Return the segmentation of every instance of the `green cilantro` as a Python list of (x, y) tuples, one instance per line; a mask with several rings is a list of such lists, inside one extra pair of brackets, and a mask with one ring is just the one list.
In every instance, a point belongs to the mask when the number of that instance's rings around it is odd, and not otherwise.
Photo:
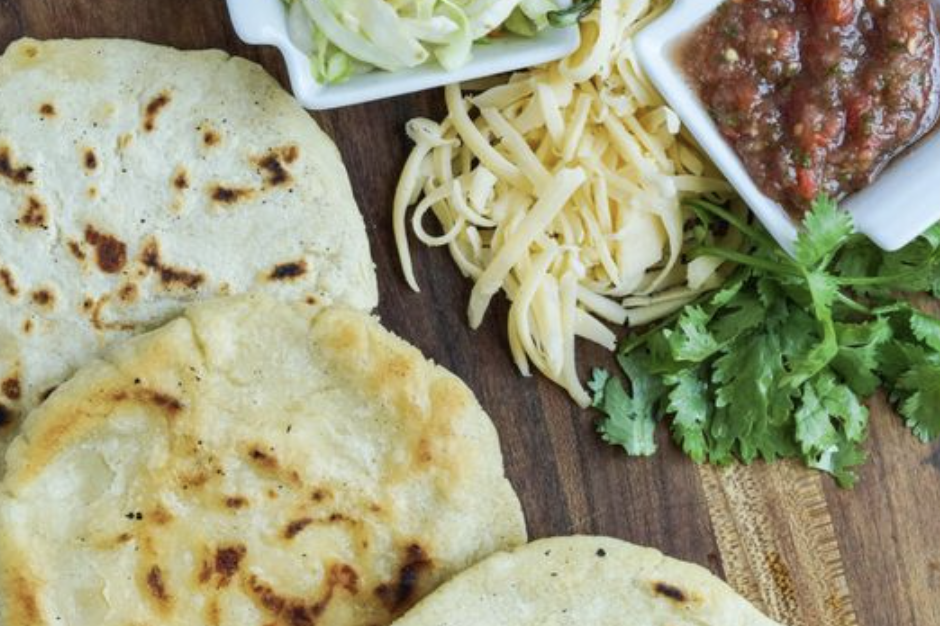
[(684, 452), (696, 462), (701, 463), (706, 460), (708, 447), (705, 429), (711, 418), (713, 407), (708, 401), (708, 386), (706, 381), (702, 379), (700, 370), (689, 369), (667, 376), (663, 382), (672, 387), (668, 397), (669, 403), (667, 409), (674, 417), (672, 425), (674, 436)]
[(817, 265), (844, 243), (853, 230), (853, 223), (850, 215), (846, 212), (839, 210), (836, 203), (825, 197), (820, 197), (813, 205), (812, 210), (806, 217), (804, 221), (804, 228), (800, 233), (795, 245), (794, 255), (799, 263), (805, 268), (811, 268)]
[(637, 357), (628, 356), (621, 359), (621, 365), (629, 374), (633, 390), (633, 396), (627, 393), (620, 379), (612, 377), (604, 370), (597, 370), (589, 386), (595, 393), (594, 405), (608, 416), (597, 426), (605, 442), (622, 446), (630, 456), (649, 456), (655, 453), (657, 448), (654, 437), (656, 426), (657, 405), (665, 389), (657, 377), (647, 373), (644, 366)]
[(677, 323), (678, 328), (674, 331), (667, 329), (663, 331), (664, 335), (669, 343), (672, 353), (677, 360), (700, 362), (718, 351), (720, 345), (707, 329), (709, 318), (708, 314), (701, 308), (696, 306), (690, 306), (685, 309)]
[(931, 441), (940, 436), (940, 370), (940, 365), (936, 361), (922, 363), (914, 366), (901, 377), (898, 383), (897, 392), (899, 397), (905, 397), (900, 407), (900, 412), (915, 435), (925, 442)]
[[(598, 370), (590, 384), (596, 407), (605, 415), (597, 426), (606, 442), (622, 446), (631, 456), (655, 453), (654, 431), (659, 421), (668, 421), (674, 441), (696, 462), (724, 463), (799, 457), (807, 466), (829, 473), (844, 488), (855, 484), (858, 466), (864, 463), (869, 414), (865, 401), (883, 386), (891, 403), (917, 437), (925, 441), (940, 438), (940, 318), (927, 312), (922, 294), (940, 297), (940, 224), (901, 251), (885, 252), (854, 232), (851, 216), (826, 197), (815, 200), (790, 255), (778, 246), (767, 233), (727, 208), (696, 200), (688, 206), (695, 248), (690, 255), (710, 255), (726, 260), (731, 271), (723, 286), (643, 334), (626, 337), (617, 354), (625, 379)], [(740, 250), (718, 247), (712, 234), (718, 225), (738, 230), (746, 243)]]

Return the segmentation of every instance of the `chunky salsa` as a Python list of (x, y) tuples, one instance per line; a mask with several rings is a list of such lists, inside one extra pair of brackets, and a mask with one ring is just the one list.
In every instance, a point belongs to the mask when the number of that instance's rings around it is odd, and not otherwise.
[(726, 138), (733, 145), (754, 179), (765, 193), (798, 214), (821, 192), (839, 199), (870, 184), (892, 159), (921, 138), (937, 122), (940, 91), (940, 38), (930, 0), (727, 0), (709, 22), (693, 34), (681, 51), (682, 66)]

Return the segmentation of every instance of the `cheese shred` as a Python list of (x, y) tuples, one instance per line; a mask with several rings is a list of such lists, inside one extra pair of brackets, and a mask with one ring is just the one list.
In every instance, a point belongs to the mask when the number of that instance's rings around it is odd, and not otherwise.
[[(721, 262), (704, 256), (685, 263), (682, 254), (690, 237), (682, 202), (695, 195), (726, 202), (732, 192), (693, 143), (682, 134), (678, 116), (665, 105), (639, 67), (632, 46), (633, 36), (660, 13), (665, 4), (651, 0), (606, 0), (582, 22), (582, 47), (560, 62), (513, 74), (507, 82), (469, 96), (456, 84), (446, 88), (447, 119), (440, 123), (421, 118), (408, 122), (407, 132), (415, 145), (401, 175), (393, 207), (394, 234), (404, 275), (411, 289), (418, 290), (408, 243), (409, 209), (413, 234), (426, 246), (447, 247), (462, 273), (474, 282), (467, 313), (471, 327), (479, 327), (494, 297), (502, 291), (510, 302), (508, 337), (513, 360), (525, 376), (532, 365), (563, 388), (583, 407), (591, 401), (578, 376), (575, 344), (579, 337), (613, 350), (617, 339), (605, 323), (639, 325), (667, 316), (720, 283)], [(424, 228), (431, 215), (436, 220), (434, 236)]]

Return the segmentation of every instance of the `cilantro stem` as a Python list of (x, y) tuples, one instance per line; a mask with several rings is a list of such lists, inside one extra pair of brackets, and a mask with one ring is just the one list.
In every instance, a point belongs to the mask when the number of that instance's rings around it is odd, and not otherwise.
[(777, 275), (784, 275), (794, 277), (801, 277), (800, 273), (786, 265), (763, 259), (735, 251), (711, 246), (705, 246), (695, 249), (692, 253), (695, 257), (702, 256), (712, 256), (733, 262), (742, 265), (758, 269)]
[(638, 335), (630, 338), (622, 343), (619, 349), (619, 353), (626, 355), (641, 347), (654, 335), (671, 326), (679, 316), (678, 312), (662, 320)]
[(860, 303), (850, 298), (841, 292), (837, 292), (836, 297), (838, 301), (850, 309), (866, 315), (872, 315), (874, 312)]
[(904, 290), (904, 281), (919, 278), (924, 271), (924, 267), (919, 269), (888, 276), (860, 277), (837, 278), (838, 282), (842, 285), (847, 286), (872, 286), (891, 285), (895, 288)]
[(724, 208), (709, 202), (698, 199), (688, 203), (693, 207), (697, 208), (713, 215), (728, 223), (753, 240), (759, 242), (772, 249), (776, 248), (777, 244), (773, 241), (764, 233), (748, 224), (738, 216)]

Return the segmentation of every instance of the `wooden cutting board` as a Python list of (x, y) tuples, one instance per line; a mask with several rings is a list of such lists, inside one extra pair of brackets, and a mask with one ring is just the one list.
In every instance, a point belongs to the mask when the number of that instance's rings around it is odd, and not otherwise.
[[(390, 226), (391, 201), (398, 174), (409, 147), (401, 129), (414, 116), (440, 117), (443, 107), (438, 91), (315, 116), (341, 147), (367, 224), (381, 284), (381, 315), (386, 324), (468, 381), (496, 422), (502, 437), (508, 472), (523, 501), (532, 537), (593, 532), (654, 546), (674, 556), (696, 562), (723, 577), (771, 615), (792, 626), (940, 626), (940, 446), (918, 444), (879, 398), (873, 402), (870, 460), (855, 491), (841, 491), (828, 479), (792, 466), (737, 468), (721, 471), (693, 466), (660, 432), (660, 453), (650, 460), (632, 460), (599, 442), (592, 429), (592, 414), (578, 410), (563, 393), (541, 379), (522, 379), (513, 368), (505, 343), (505, 308), (497, 307), (479, 331), (469, 331), (464, 316), (469, 289), (444, 252), (417, 250), (415, 262), (423, 293), (410, 293), (400, 276)], [(217, 47), (258, 61), (283, 81), (283, 67), (276, 51), (242, 46), (230, 27), (223, 0), (0, 0), (0, 49), (17, 37), (124, 37), (187, 48)], [(581, 357), (584, 364), (611, 364), (609, 355), (586, 349)]]

